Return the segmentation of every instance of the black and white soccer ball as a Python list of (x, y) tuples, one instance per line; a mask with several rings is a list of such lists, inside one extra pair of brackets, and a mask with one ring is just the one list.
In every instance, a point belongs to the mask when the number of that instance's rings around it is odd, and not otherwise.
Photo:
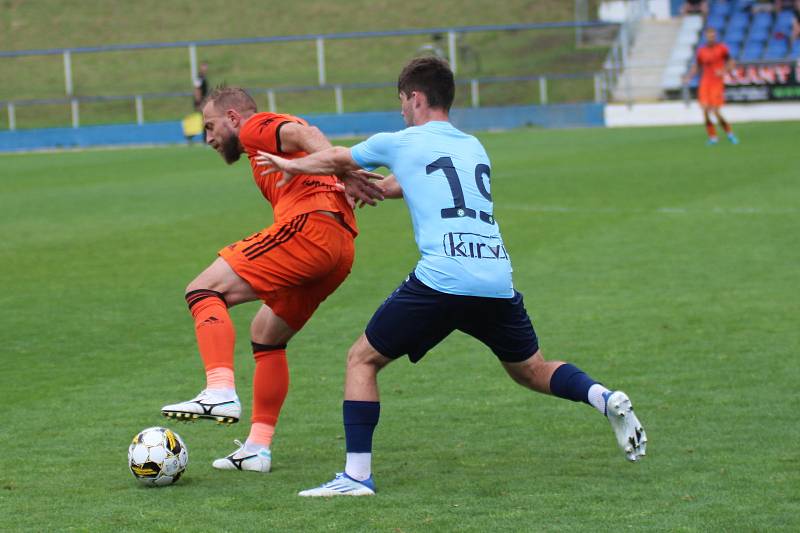
[(169, 429), (161, 427), (152, 427), (143, 430), (134, 437), (128, 451), (128, 461), (131, 472), (138, 480), (148, 485), (161, 486), (172, 484), (180, 478), (188, 463), (188, 451), (185, 444), (178, 434)]

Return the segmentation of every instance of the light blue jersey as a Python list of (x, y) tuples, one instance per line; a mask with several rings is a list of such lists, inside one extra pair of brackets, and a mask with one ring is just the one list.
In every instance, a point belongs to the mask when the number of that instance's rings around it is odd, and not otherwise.
[(380, 133), (353, 147), (351, 153), (355, 163), (365, 168), (387, 167), (393, 172), (402, 188), (405, 200), (411, 215), (416, 242), (422, 256), (414, 271), (418, 279), (431, 288), (450, 294), (500, 298), (514, 297), (510, 259), (503, 243), (498, 225), (493, 215), (493, 205), (490, 190), (490, 161), (483, 147), (476, 138), (460, 131), (448, 122), (434, 121), (393, 133)]

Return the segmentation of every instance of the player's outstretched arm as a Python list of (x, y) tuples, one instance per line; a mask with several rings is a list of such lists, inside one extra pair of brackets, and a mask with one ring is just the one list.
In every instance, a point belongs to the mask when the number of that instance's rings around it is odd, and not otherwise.
[(394, 175), (390, 174), (381, 181), (379, 185), (383, 192), (384, 197), (388, 199), (396, 199), (403, 198), (403, 191), (399, 183)]
[(278, 187), (285, 186), (296, 174), (319, 175), (326, 175), (335, 174), (341, 178), (345, 186), (345, 192), (350, 195), (357, 201), (375, 206), (378, 200), (383, 200), (385, 196), (383, 190), (370, 180), (383, 180), (382, 175), (364, 170), (352, 159), (349, 148), (339, 147), (332, 147), (301, 158), (288, 159), (259, 150), (256, 159), (258, 166), (264, 167), (262, 175), (279, 171), (283, 173), (282, 179), (277, 183)]
[[(319, 128), (294, 122), (285, 122), (279, 130), (281, 151), (285, 153), (304, 152), (310, 154), (322, 151), (332, 147), (331, 143)], [(369, 175), (363, 176), (363, 170), (353, 170), (336, 174), (343, 183), (345, 192), (353, 205), (357, 204), (362, 207), (366, 204), (376, 206), (377, 202), (384, 199), (382, 189), (370, 181)], [(283, 179), (279, 186), (284, 184)]]
[(284, 173), (284, 177), (278, 185), (282, 186), (291, 180), (291, 176), (299, 174), (314, 175), (324, 175), (337, 174), (360, 169), (359, 165), (352, 159), (349, 148), (335, 146), (309, 155), (305, 157), (290, 160), (259, 150), (256, 159), (258, 166), (265, 167), (261, 175), (280, 171)]

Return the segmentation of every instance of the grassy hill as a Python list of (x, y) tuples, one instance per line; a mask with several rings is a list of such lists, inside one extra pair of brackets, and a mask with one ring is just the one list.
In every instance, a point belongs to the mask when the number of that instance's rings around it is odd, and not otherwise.
[[(289, 2), (238, 0), (224, 2), (175, 0), (168, 2), (152, 0), (111, 2), (42, 0), (38, 1), (0, 0), (0, 50), (14, 50), (318, 33), (570, 20), (573, 16), (573, 3), (562, 0), (507, 0), (500, 2), (477, 0), (426, 2), (415, 0), (402, 2), (354, 0)], [(463, 35), (460, 43), (477, 53), (480, 65), (472, 60), (459, 74), (466, 77), (585, 72), (597, 70), (607, 50), (603, 47), (575, 48), (573, 30), (505, 32)], [(74, 88), (77, 95), (122, 95), (152, 92), (187, 91), (191, 89), (187, 49), (172, 49), (72, 55)], [(317, 84), (316, 55), (314, 42), (289, 43), (198, 48), (198, 59), (209, 61), (211, 82), (257, 87), (274, 87)], [(326, 42), (327, 79), (329, 83), (392, 82), (401, 66), (432, 38), (428, 35)], [(64, 97), (63, 60), (60, 56), (0, 58), (0, 100)], [(483, 87), (481, 98), (483, 105), (536, 102), (539, 96), (534, 82)], [(81, 123), (131, 122), (135, 117), (132, 101), (81, 105)], [(69, 108), (64, 105), (17, 108), (17, 123), (20, 128), (69, 124)], [(331, 91), (279, 96), (278, 107), (289, 112), (332, 112), (335, 108), (334, 95)], [(348, 91), (343, 98), (346, 111), (386, 109), (394, 105), (394, 91), (383, 89)], [(189, 98), (145, 101), (145, 119), (149, 121), (179, 118), (191, 109)], [(552, 81), (548, 90), (551, 101), (585, 100), (592, 97), (592, 81)], [(7, 127), (7, 117), (2, 113), (0, 128)]]

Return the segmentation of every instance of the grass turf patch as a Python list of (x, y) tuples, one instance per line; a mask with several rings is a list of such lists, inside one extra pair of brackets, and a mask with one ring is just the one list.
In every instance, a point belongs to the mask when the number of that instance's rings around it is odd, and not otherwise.
[[(270, 223), (271, 216), (243, 163), (227, 168), (213, 151), (199, 147), (0, 155), (0, 262), (3, 274), (0, 387), (7, 415), (0, 429), (0, 506), (3, 530), (239, 530), (277, 528), (284, 531), (561, 530), (795, 530), (800, 526), (796, 443), (798, 314), (800, 195), (791, 154), (797, 123), (737, 126), (743, 144), (705, 147), (701, 127), (604, 130), (525, 130), (480, 135), (493, 162), (492, 189), (498, 219), (515, 268), (515, 285), (523, 293), (546, 356), (572, 361), (600, 381), (629, 392), (651, 440), (647, 458), (639, 465), (626, 464), (605, 421), (589, 407), (533, 394), (511, 383), (486, 348), (462, 334), (453, 335), (415, 366), (400, 360), (381, 373), (382, 419), (376, 432), (374, 468), (379, 492), (376, 498), (306, 501), (294, 493), (329, 479), (343, 464), (341, 395), (345, 352), (380, 302), (413, 267), (417, 256), (405, 207), (399, 201), (360, 211), (355, 271), (289, 346), (291, 386), (274, 445), (274, 471), (268, 475), (214, 471), (209, 462), (234, 450), (233, 439), (246, 436), (253, 365), (246, 336), (255, 303), (232, 309), (237, 328), (237, 384), (244, 403), (244, 423), (228, 428), (202, 423), (179, 425), (159, 417), (160, 405), (192, 396), (201, 388), (203, 375), (182, 293), (186, 283), (212, 260), (217, 249)], [(125, 453), (132, 435), (151, 424), (172, 426), (185, 439), (191, 455), (186, 475), (174, 486), (158, 490), (141, 487), (127, 471)]]

